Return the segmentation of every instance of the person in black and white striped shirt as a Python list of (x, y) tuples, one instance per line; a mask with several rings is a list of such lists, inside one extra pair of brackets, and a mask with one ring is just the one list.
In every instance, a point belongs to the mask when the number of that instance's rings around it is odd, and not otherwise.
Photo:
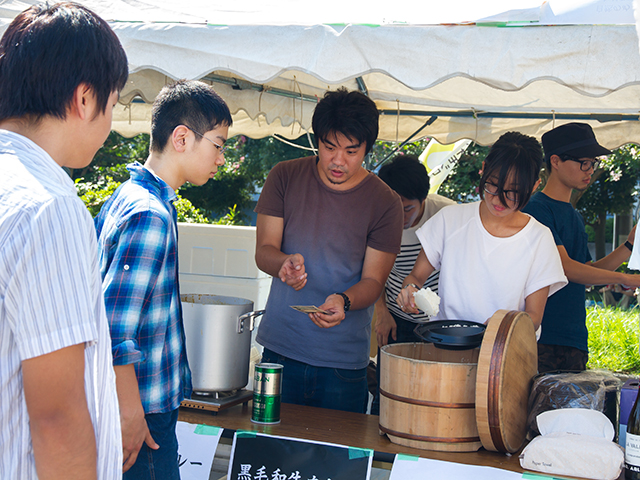
[[(400, 292), (404, 278), (411, 272), (422, 246), (415, 233), (425, 222), (441, 209), (456, 202), (436, 194), (428, 195), (429, 187), (429, 178), (425, 167), (414, 155), (400, 155), (388, 164), (382, 167), (378, 175), (388, 185), (401, 196), (404, 212), (403, 234), (401, 250), (387, 279), (385, 289), (376, 304), (376, 319), (375, 330), (379, 347), (391, 343), (416, 341), (413, 331), (417, 323), (429, 322), (428, 317), (422, 313), (418, 314), (408, 314), (399, 309), (395, 300)], [(435, 271), (427, 280), (424, 285), (437, 293), (439, 271)]]
[[(428, 195), (430, 184), (426, 168), (414, 155), (399, 155), (380, 169), (378, 176), (401, 197), (404, 213), (403, 231), (401, 251), (397, 256), (382, 293), (375, 305), (375, 333), (379, 347), (392, 343), (418, 341), (413, 332), (417, 324), (429, 321), (428, 317), (422, 313), (416, 314), (409, 314), (400, 310), (395, 300), (400, 292), (404, 278), (410, 273), (421, 249), (421, 245), (415, 233), (425, 222), (441, 209), (457, 202), (436, 194)], [(435, 271), (427, 280), (424, 285), (437, 293), (438, 285), (439, 271)], [(371, 414), (378, 414), (379, 406), (379, 397), (377, 393), (371, 408)], [(377, 375), (379, 383), (379, 369)]]

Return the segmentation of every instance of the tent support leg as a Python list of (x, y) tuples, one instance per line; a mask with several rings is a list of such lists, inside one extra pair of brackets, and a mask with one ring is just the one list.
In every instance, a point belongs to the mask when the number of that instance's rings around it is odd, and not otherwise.
[(387, 162), (390, 157), (394, 155), (397, 151), (407, 144), (410, 143), (413, 138), (417, 135), (424, 129), (432, 124), (439, 117), (435, 116), (431, 116), (424, 124), (404, 141), (400, 144), (374, 167), (373, 172), (377, 173), (382, 166)]

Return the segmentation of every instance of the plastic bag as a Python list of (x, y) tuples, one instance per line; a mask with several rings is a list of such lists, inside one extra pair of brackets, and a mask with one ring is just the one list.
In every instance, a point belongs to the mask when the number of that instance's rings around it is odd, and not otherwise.
[(616, 435), (618, 430), (619, 420), (619, 414), (618, 410), (620, 391), (623, 382), (608, 371), (600, 370), (592, 370), (580, 372), (564, 372), (540, 374), (534, 377), (528, 404), (528, 432), (527, 437), (531, 439), (539, 434), (536, 418), (539, 414), (549, 410), (561, 408), (585, 408), (599, 411), (605, 414), (615, 427)]

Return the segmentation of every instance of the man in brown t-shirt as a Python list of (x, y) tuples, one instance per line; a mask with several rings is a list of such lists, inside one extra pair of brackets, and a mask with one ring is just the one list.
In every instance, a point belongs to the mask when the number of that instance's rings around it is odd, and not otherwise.
[[(284, 364), (282, 402), (359, 412), (364, 412), (367, 399), (366, 368), (369, 358), (372, 307), (382, 290), (400, 247), (402, 231), (402, 208), (399, 196), (363, 166), (364, 157), (369, 152), (378, 134), (378, 113), (374, 103), (361, 93), (342, 90), (327, 93), (317, 106), (313, 118), (313, 129), (318, 141), (318, 156), (282, 162), (270, 172), (258, 203), (256, 261), (259, 268), (275, 277), (257, 339), (265, 348), (262, 361)], [(315, 313), (306, 315), (290, 308), (291, 305), (317, 305), (329, 314)]]

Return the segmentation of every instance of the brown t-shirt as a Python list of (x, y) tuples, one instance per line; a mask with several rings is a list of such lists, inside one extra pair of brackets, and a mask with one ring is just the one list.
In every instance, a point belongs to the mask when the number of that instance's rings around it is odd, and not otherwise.
[(316, 167), (317, 157), (308, 157), (279, 163), (270, 172), (255, 210), (259, 214), (283, 218), (284, 227), (281, 251), (288, 254), (299, 253), (303, 255), (308, 278), (305, 287), (297, 292), (277, 279), (273, 281), (266, 309), (257, 337), (258, 342), (277, 353), (315, 366), (357, 369), (368, 365), (372, 308), (347, 312), (346, 318), (339, 326), (321, 330), (303, 314), (292, 309), (289, 305), (321, 305), (331, 293), (344, 291), (360, 281), (366, 247), (397, 254), (400, 250), (403, 222), (402, 206), (399, 196), (372, 173), (350, 190), (336, 191), (325, 185), (320, 178)]

